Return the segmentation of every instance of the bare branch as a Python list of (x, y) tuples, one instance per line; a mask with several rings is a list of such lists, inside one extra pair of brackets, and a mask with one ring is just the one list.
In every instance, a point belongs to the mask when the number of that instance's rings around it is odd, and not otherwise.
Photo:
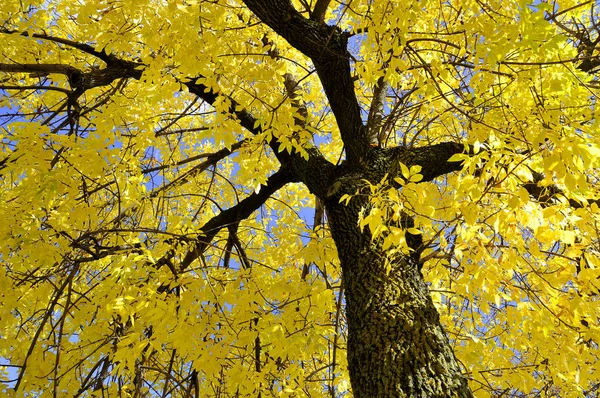
[(328, 8), (331, 1), (332, 0), (317, 0), (317, 3), (316, 3), (311, 16), (311, 19), (318, 22), (323, 22)]
[(37, 85), (27, 85), (23, 86), (13, 85), (0, 85), (0, 90), (15, 90), (19, 91), (26, 90), (43, 90), (56, 91), (61, 92), (66, 94), (70, 94), (71, 92), (70, 90), (58, 87), (51, 86)]
[(370, 144), (376, 146), (383, 146), (385, 139), (385, 132), (382, 131), (382, 125), (384, 108), (387, 91), (389, 87), (389, 84), (382, 75), (378, 80), (373, 92), (373, 97), (369, 113), (367, 126)]
[(199, 172), (203, 171), (212, 164), (214, 164), (229, 155), (234, 151), (238, 149), (246, 143), (247, 143), (247, 140), (242, 140), (232, 145), (230, 149), (225, 148), (213, 153), (207, 153), (196, 155), (172, 164), (166, 164), (142, 170), (142, 174), (148, 174), (157, 171), (179, 166), (204, 158), (210, 158), (206, 161), (202, 164), (207, 163), (206, 167), (202, 166), (196, 166), (202, 168)]
[(10, 64), (0, 63), (0, 72), (17, 73), (29, 73), (39, 75), (45, 75), (53, 73), (65, 75), (70, 76), (74, 74), (81, 73), (78, 69), (73, 67), (69, 65), (61, 64)]

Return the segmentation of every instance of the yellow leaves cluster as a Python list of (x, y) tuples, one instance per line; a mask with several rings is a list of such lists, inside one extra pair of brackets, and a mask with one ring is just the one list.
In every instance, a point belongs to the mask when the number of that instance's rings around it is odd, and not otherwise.
[[(437, 197), (428, 184), (417, 184), (424, 177), (420, 174), (421, 166), (415, 165), (409, 167), (400, 162), (400, 176), (390, 182), (387, 174), (377, 185), (364, 180), (365, 189), (352, 195), (344, 194), (339, 201), (347, 203), (356, 195), (367, 195), (369, 199), (368, 204), (362, 209), (359, 221), (359, 227), (363, 230), (368, 227), (373, 242), (379, 244), (386, 253), (391, 256), (399, 253), (408, 254), (414, 249), (408, 247), (406, 239), (406, 233), (414, 235), (423, 235), (424, 239), (430, 238), (438, 233), (435, 226), (436, 206)], [(407, 217), (414, 219), (414, 226), (405, 225)], [(402, 189), (390, 188), (391, 184)]]
[[(41, 392), (57, 368), (59, 395), (71, 396), (105, 357), (116, 363), (111, 375), (130, 385), (141, 362), (150, 358), (166, 367), (175, 352), (174, 366), (198, 371), (203, 395), (212, 394), (210, 382), (226, 386), (227, 393), (254, 395), (271, 384), (281, 396), (323, 395), (323, 383), (314, 380), (334, 379), (340, 395), (347, 387), (343, 331), (336, 316), (340, 295), (340, 271), (333, 244), (325, 228), (310, 232), (294, 210), (310, 205), (307, 189), (292, 184), (236, 229), (245, 253), (230, 245), (228, 231), (221, 231), (201, 259), (175, 278), (166, 266), (156, 269), (157, 261), (172, 249), (181, 261), (205, 221), (259, 189), (278, 164), (262, 144), (275, 136), (284, 151), (305, 155), (313, 135), (326, 158), (337, 163), (344, 148), (312, 64), (235, 1), (3, 1), (0, 9), (0, 25), (21, 31), (43, 32), (91, 45), (144, 66), (143, 78), (89, 91), (79, 100), (90, 111), (80, 118), (87, 126), (83, 135), (53, 132), (41, 116), (35, 122), (14, 120), (1, 128), (1, 159), (11, 156), (0, 177), (0, 286), (7, 286), (0, 299), (0, 356), (19, 366), (30, 363), (21, 388)], [(567, 20), (583, 19), (581, 2), (567, 0), (550, 3), (463, 0), (406, 2), (356, 0), (342, 12), (330, 6), (327, 21), (357, 34), (350, 42), (357, 93), (366, 109), (378, 78), (385, 76), (397, 97), (386, 102), (391, 144), (416, 146), (445, 141), (465, 142), (468, 153), (451, 158), (464, 164), (462, 173), (424, 184), (418, 167), (401, 165), (397, 179), (369, 185), (357, 195), (370, 195), (359, 224), (389, 253), (408, 253), (406, 233), (423, 235), (424, 270), (443, 320), (479, 397), (513, 387), (530, 394), (550, 384), (563, 397), (580, 393), (598, 380), (599, 294), (598, 175), (600, 152), (595, 92), (588, 76), (576, 69), (577, 49), (546, 13), (561, 10)], [(85, 71), (106, 66), (89, 54), (22, 35), (0, 35), (3, 62), (68, 64)], [(213, 153), (248, 137), (232, 114), (228, 95), (255, 115), (263, 134), (250, 140), (232, 157), (194, 175), (195, 163), (180, 163), (192, 156)], [(66, 95), (55, 90), (0, 98), (0, 105), (28, 114), (55, 111)], [(298, 96), (309, 105), (306, 130), (296, 124), (297, 113), (282, 85), (283, 73), (291, 73), (303, 84)], [(213, 108), (195, 101), (182, 87), (182, 78), (194, 79), (220, 95)], [(36, 85), (41, 78), (20, 73), (2, 83)], [(545, 176), (535, 184), (550, 198), (533, 198), (526, 186), (534, 180), (534, 171)], [(66, 76), (51, 74), (53, 87), (70, 88)], [(259, 337), (261, 370), (256, 372), (255, 343)], [(414, 219), (414, 227), (399, 226), (403, 213)], [(245, 254), (253, 269), (242, 269)], [(336, 374), (330, 374), (335, 350)], [(313, 271), (301, 278), (305, 265)], [(583, 206), (574, 211), (571, 200)]]
[[(456, 352), (470, 363), (469, 369), (476, 384), (482, 383), (482, 394), (490, 387), (489, 374), (497, 376), (493, 388), (501, 388), (500, 379), (517, 382), (524, 391), (536, 389), (552, 380), (563, 394), (571, 394), (592, 382), (596, 367), (583, 371), (577, 364), (594, 362), (595, 348), (585, 343), (595, 333), (598, 307), (592, 297), (597, 293), (595, 265), (581, 258), (597, 238), (594, 229), (598, 214), (596, 205), (574, 211), (570, 210), (564, 201), (542, 207), (534, 202), (521, 185), (504, 191), (502, 187), (510, 178), (486, 191), (469, 189), (479, 181), (466, 175), (464, 184), (453, 181), (448, 184), (465, 190), (458, 197), (469, 198), (467, 192), (480, 192), (461, 203), (455, 200), (460, 222), (456, 226), (456, 239), (448, 246), (453, 254), (449, 262), (428, 263), (427, 277), (439, 293), (437, 299), (443, 316), (457, 334)], [(570, 355), (556, 355), (569, 346)], [(530, 377), (534, 368), (538, 377)], [(583, 258), (597, 256), (591, 253)], [(488, 189), (491, 183), (484, 180)]]

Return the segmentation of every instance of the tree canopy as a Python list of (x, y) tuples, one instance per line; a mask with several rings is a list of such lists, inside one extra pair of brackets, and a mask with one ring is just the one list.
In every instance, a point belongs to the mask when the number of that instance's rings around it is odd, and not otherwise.
[(0, 220), (0, 379), (5, 396), (243, 397), (561, 396), (597, 396), (600, 386), (600, 184), (600, 135), (597, 102), (600, 85), (600, 4), (593, 1), (412, 0), (406, 1), (340, 0), (3, 0), (0, 10)]

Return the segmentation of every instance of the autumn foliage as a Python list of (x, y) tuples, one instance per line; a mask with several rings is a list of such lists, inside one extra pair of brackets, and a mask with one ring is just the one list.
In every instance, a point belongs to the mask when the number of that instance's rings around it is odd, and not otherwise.
[[(359, 391), (358, 380), (372, 379), (374, 396), (408, 396), (447, 388), (444, 380), (460, 380), (446, 396), (596, 396), (600, 390), (600, 120), (597, 99), (600, 92), (600, 4), (593, 1), (413, 0), (401, 1), (253, 0), (3, 0), (0, 9), (0, 383), (4, 396), (105, 397), (333, 397), (370, 395)], [(380, 331), (403, 344), (385, 349), (359, 323), (365, 307), (396, 327)], [(386, 373), (404, 353), (403, 364), (426, 368), (428, 354), (446, 358), (415, 375)], [(432, 330), (440, 351), (420, 335)], [(364, 279), (367, 265), (379, 270), (372, 280)]]

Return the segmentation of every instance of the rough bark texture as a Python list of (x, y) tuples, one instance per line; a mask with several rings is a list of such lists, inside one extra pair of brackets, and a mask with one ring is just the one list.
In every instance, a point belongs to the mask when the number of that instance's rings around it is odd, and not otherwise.
[(410, 166), (420, 165), (426, 181), (460, 168), (458, 164), (444, 161), (454, 154), (462, 152), (462, 145), (448, 143), (421, 148), (407, 149), (397, 148), (386, 150), (375, 148), (370, 151), (358, 169), (346, 164), (339, 167), (337, 178), (331, 184), (325, 204), (332, 235), (341, 261), (346, 298), (346, 311), (348, 323), (348, 355), (350, 375), (354, 397), (472, 397), (471, 392), (440, 323), (439, 316), (418, 267), (418, 255), (389, 257), (372, 239), (366, 228), (362, 233), (358, 226), (359, 213), (368, 203), (364, 195), (355, 196), (347, 205), (339, 200), (343, 194), (353, 195), (364, 186), (364, 179), (376, 183), (387, 173), (395, 174), (398, 161)]
[(357, 225), (360, 208), (366, 204), (356, 197), (347, 205), (339, 204), (339, 196), (345, 193), (353, 194), (360, 181), (360, 174), (354, 177), (344, 178), (342, 184), (326, 202), (326, 208), (333, 237), (336, 243), (342, 267), (346, 299), (346, 312), (348, 324), (348, 356), (350, 375), (354, 397), (472, 397), (470, 390), (439, 321), (439, 316), (418, 267), (418, 258), (407, 256), (386, 257), (385, 252), (372, 242), (369, 233), (360, 231)]

